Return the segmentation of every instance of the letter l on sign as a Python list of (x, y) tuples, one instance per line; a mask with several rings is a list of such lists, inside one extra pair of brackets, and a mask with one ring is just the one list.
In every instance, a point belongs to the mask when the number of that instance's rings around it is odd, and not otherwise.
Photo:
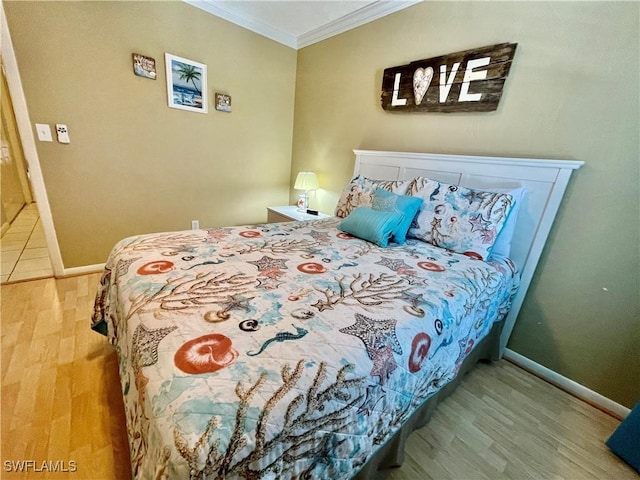
[(391, 106), (405, 106), (407, 103), (407, 99), (400, 99), (398, 98), (399, 86), (401, 77), (401, 73), (396, 73), (395, 76), (393, 91)]

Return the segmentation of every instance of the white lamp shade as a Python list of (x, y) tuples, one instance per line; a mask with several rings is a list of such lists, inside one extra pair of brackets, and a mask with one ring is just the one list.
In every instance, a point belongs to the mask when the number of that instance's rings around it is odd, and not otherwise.
[(296, 179), (294, 187), (295, 190), (305, 190), (303, 191), (315, 190), (319, 188), (319, 186), (316, 174), (313, 172), (308, 171), (304, 172), (299, 172)]

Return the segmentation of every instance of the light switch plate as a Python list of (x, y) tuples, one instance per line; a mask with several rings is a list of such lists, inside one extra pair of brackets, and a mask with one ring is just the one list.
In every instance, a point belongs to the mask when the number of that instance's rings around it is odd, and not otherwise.
[(51, 130), (49, 125), (47, 124), (42, 124), (36, 123), (35, 125), (38, 138), (41, 141), (52, 142), (53, 140)]
[(63, 124), (56, 124), (56, 130), (59, 144), (60, 143), (62, 143), (66, 144), (70, 143), (70, 140), (68, 132), (67, 126)]

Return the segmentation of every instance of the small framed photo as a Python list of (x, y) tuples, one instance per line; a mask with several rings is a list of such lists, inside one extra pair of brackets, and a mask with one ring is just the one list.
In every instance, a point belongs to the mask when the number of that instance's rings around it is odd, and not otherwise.
[(134, 73), (135, 75), (155, 80), (157, 76), (156, 71), (156, 66), (155, 59), (137, 53), (133, 53), (132, 56)]
[(231, 96), (226, 94), (215, 93), (215, 106), (216, 110), (226, 112), (231, 112)]
[(201, 113), (208, 113), (207, 88), (207, 65), (166, 53), (165, 54), (168, 100), (168, 107)]

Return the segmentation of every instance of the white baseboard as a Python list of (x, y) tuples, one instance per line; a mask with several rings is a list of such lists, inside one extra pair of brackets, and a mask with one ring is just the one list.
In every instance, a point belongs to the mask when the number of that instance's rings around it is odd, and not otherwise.
[(63, 277), (67, 277), (92, 273), (99, 273), (103, 271), (105, 266), (105, 262), (101, 264), (90, 265), (79, 267), (65, 268), (63, 273)]
[(596, 392), (533, 361), (510, 349), (506, 349), (504, 353), (504, 358), (559, 388), (621, 420), (625, 418), (629, 413), (630, 409)]

